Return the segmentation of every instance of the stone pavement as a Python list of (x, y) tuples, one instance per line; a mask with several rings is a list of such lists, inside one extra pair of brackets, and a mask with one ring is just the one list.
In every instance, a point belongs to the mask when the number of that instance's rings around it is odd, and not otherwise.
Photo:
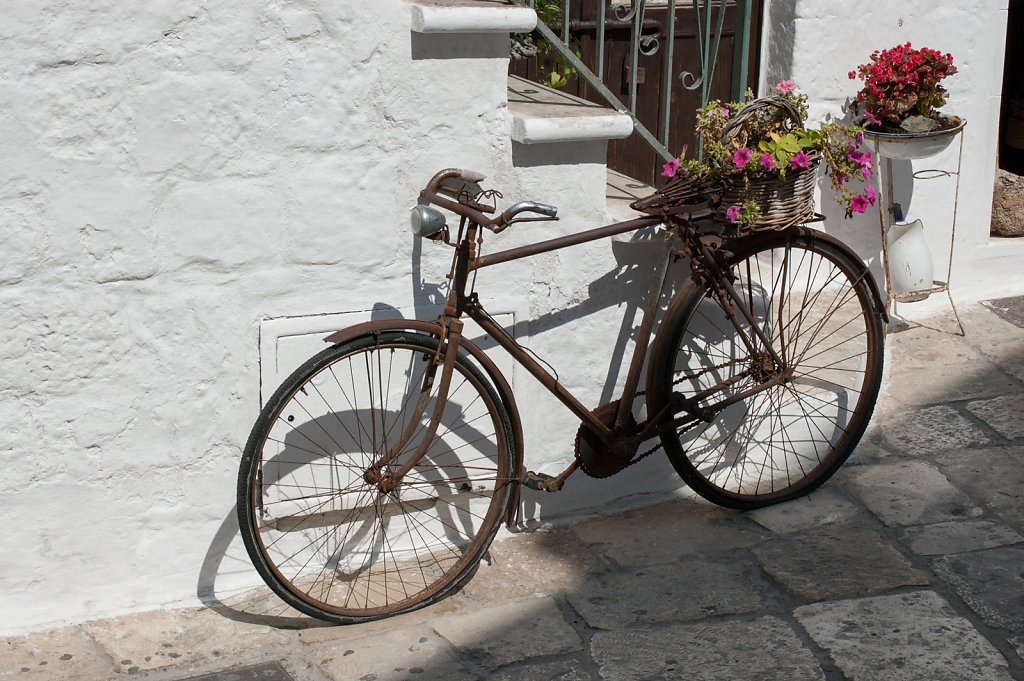
[(401, 680), (634, 681), (646, 679), (831, 681), (1024, 679), (1024, 330), (978, 306), (964, 314), (967, 338), (952, 335), (953, 320), (941, 318), (888, 337), (886, 386), (870, 431), (854, 456), (827, 485), (807, 498), (750, 513), (727, 512), (696, 499), (673, 500), (637, 511), (568, 521), (500, 540), (465, 591), (430, 608), (389, 620), (348, 627), (326, 626), (284, 611), (271, 596), (259, 595), (222, 603), (218, 608), (148, 612), (6, 639), (0, 658), (1, 680), (138, 678), (162, 681), (396, 681)]

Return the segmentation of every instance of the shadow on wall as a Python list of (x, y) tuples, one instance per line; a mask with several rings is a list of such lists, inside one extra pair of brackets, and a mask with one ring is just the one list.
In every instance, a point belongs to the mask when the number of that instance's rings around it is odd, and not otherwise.
[[(528, 321), (530, 337), (562, 329), (565, 325), (602, 310), (621, 308), (621, 318), (601, 390), (601, 402), (610, 401), (621, 378), (631, 342), (635, 337), (638, 314), (654, 278), (657, 263), (664, 250), (664, 241), (657, 239), (635, 243), (611, 242), (617, 266), (590, 282), (586, 299), (578, 304), (541, 315)], [(301, 616), (269, 593), (256, 599), (246, 597), (243, 608), (233, 605), (234, 594), (251, 591), (253, 569), (240, 539), (236, 508), (232, 507), (221, 523), (209, 546), (200, 569), (197, 594), (201, 602), (232, 619), (287, 628), (317, 626), (322, 623)], [(520, 503), (527, 520), (543, 515), (547, 517), (594, 506), (594, 500), (622, 494), (624, 474), (611, 482), (589, 478), (580, 472), (574, 478), (571, 492), (560, 496), (524, 489)], [(416, 318), (431, 319), (445, 302), (446, 285), (424, 279), (422, 239), (415, 239), (412, 250), (411, 279)], [(630, 472), (644, 490), (650, 488), (652, 479), (660, 483), (653, 493), (662, 495), (681, 484), (670, 472), (667, 462), (652, 465), (659, 470), (652, 478), (650, 465), (632, 468)], [(672, 266), (662, 302), (669, 300), (688, 269), (684, 262)], [(400, 317), (401, 313), (390, 305), (375, 303), (372, 318)], [(522, 402), (530, 391), (543, 389), (528, 378), (517, 396)], [(489, 354), (498, 347), (494, 340), (486, 339), (477, 343)], [(562, 448), (571, 446), (573, 431), (559, 434), (566, 441), (558, 443)], [(531, 462), (529, 452), (543, 446), (543, 442), (527, 441), (527, 460)]]
[(770, 27), (766, 49), (765, 60), (768, 65), (764, 71), (764, 83), (769, 87), (773, 84), (792, 77), (794, 47), (796, 40), (796, 8), (797, 0), (773, 0), (768, 5), (768, 15), (764, 21), (764, 27)]

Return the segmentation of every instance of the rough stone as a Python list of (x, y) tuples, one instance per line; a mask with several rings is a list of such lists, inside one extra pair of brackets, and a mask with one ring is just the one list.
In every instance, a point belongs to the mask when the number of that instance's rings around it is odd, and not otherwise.
[(178, 610), (161, 613), (158, 618), (151, 615), (130, 615), (114, 620), (104, 620), (85, 623), (83, 628), (115, 662), (118, 673), (146, 671), (184, 664), (199, 666), (236, 659), (243, 654), (248, 662), (256, 662), (273, 654), (277, 646), (286, 645), (291, 638), (278, 630), (269, 632), (265, 626), (229, 620), (209, 610)]
[(607, 562), (588, 548), (566, 527), (527, 533), (520, 533), (494, 541), (488, 552), (488, 559), (482, 563), (473, 578), (463, 589), (462, 595), (476, 604), (487, 603), (539, 593), (558, 595), (581, 590), (593, 575), (607, 569)]
[(1005, 447), (980, 449), (954, 450), (938, 455), (935, 460), (948, 479), (972, 499), (992, 509), (1002, 512), (1019, 528), (1024, 520), (1021, 511), (1024, 506), (1024, 447)]
[(739, 547), (746, 547), (759, 543), (763, 538), (747, 519), (737, 513), (699, 502), (690, 504), (672, 503), (640, 510), (626, 515), (585, 522), (573, 526), (574, 532), (595, 550), (622, 566), (628, 566), (636, 562), (651, 564), (676, 561), (685, 556), (711, 551), (723, 551)]
[(749, 513), (749, 517), (759, 524), (777, 534), (784, 534), (808, 530), (820, 526), (854, 519), (861, 512), (838, 488), (829, 486), (821, 488), (807, 496), (784, 503), (755, 510)]
[(904, 533), (904, 543), (917, 555), (932, 555), (955, 554), (1013, 544), (1024, 540), (1018, 533), (1003, 525), (983, 520), (956, 520), (907, 529)]
[(910, 409), (880, 425), (890, 444), (890, 448), (895, 452), (911, 456), (921, 456), (936, 452), (962, 449), (987, 445), (990, 441), (989, 436), (973, 423), (947, 405), (939, 405), (918, 409)]
[(449, 681), (477, 681), (477, 675), (465, 669), (448, 643), (425, 625), (388, 631), (375, 635), (347, 641), (340, 645), (315, 646), (311, 653), (317, 667), (335, 681), (424, 681), (428, 679), (445, 679)]
[(540, 656), (579, 651), (583, 646), (582, 641), (566, 620), (553, 600), (547, 597), (535, 597), (512, 601), (484, 610), (436, 619), (430, 623), (435, 631), (460, 651), (486, 667), (492, 668)]
[(6, 637), (0, 652), (0, 679), (7, 681), (13, 679), (67, 681), (110, 678), (114, 672), (111, 663), (79, 628), (70, 627), (40, 632), (22, 637)]
[(856, 596), (879, 592), (902, 586), (928, 584), (928, 577), (912, 567), (908, 561), (872, 530), (857, 525), (828, 525), (808, 535), (794, 535), (784, 536), (756, 547), (754, 551), (765, 570), (787, 590), (804, 601), (815, 601)]
[(850, 681), (917, 681), (921, 679), (932, 681), (1001, 681), (1010, 679), (1005, 658), (965, 619), (957, 615), (941, 597), (929, 590), (912, 593), (817, 604), (798, 608), (794, 614), (818, 645), (828, 651), (838, 667)]
[(763, 617), (749, 622), (705, 621), (697, 624), (645, 630), (635, 629), (610, 633), (596, 633), (592, 641), (592, 656), (599, 666), (602, 681), (635, 681), (639, 679), (661, 679), (665, 681), (688, 681), (694, 679), (705, 681), (735, 681), (739, 679), (785, 679), (789, 681), (823, 681), (825, 676), (814, 655), (803, 646), (797, 636), (785, 622), (772, 617)]
[(593, 681), (593, 677), (587, 670), (584, 664), (575, 659), (564, 659), (556, 662), (541, 662), (518, 665), (491, 673), (487, 676), (487, 681)]
[(1008, 395), (988, 400), (971, 402), (967, 404), (967, 409), (1002, 435), (1009, 439), (1024, 438), (1024, 396), (1019, 394)]
[(847, 487), (866, 504), (868, 508), (887, 525), (903, 526), (925, 524), (980, 515), (983, 511), (962, 495), (933, 464), (922, 461), (906, 461), (854, 468), (844, 472)]
[(1024, 235), (1024, 178), (1016, 174), (997, 168), (993, 193), (991, 232), (992, 236), (1012, 237)]
[(1018, 634), (1024, 633), (1024, 546), (1011, 546), (957, 556), (950, 556), (937, 559), (934, 565), (935, 572), (953, 587), (968, 606), (990, 625), (1007, 629)]
[(764, 604), (764, 598), (758, 588), (757, 567), (747, 558), (730, 554), (715, 560), (686, 559), (673, 564), (646, 566), (604, 576), (589, 588), (569, 595), (569, 602), (592, 628), (616, 630), (636, 624), (644, 625), (695, 620), (707, 617), (753, 612)]

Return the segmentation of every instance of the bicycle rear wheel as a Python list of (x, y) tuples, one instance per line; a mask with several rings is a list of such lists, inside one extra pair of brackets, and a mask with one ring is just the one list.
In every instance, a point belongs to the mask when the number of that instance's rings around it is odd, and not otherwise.
[(310, 359), (284, 382), (265, 406), (248, 440), (239, 470), (238, 509), (241, 533), (251, 560), (266, 583), (288, 604), (307, 615), (338, 623), (354, 623), (406, 612), (436, 602), (456, 589), (472, 572), (497, 532), (510, 492), (510, 421), (501, 401), (480, 370), (460, 351), (439, 428), (425, 454), (393, 490), (383, 491), (368, 471), (377, 463), (385, 476), (398, 470), (418, 448), (434, 410), (442, 369), (432, 363), (440, 340), (429, 334), (393, 331), (364, 337), (328, 349)]
[(804, 228), (734, 240), (724, 247), (732, 252), (728, 261), (735, 291), (789, 372), (789, 377), (778, 385), (756, 392), (750, 390), (768, 380), (774, 367), (769, 354), (737, 309), (735, 317), (743, 332), (738, 332), (718, 298), (691, 278), (667, 310), (647, 382), (651, 414), (676, 400), (708, 393), (697, 401), (695, 412), (705, 408), (709, 420), (695, 420), (660, 435), (667, 454), (678, 473), (695, 491), (716, 504), (739, 509), (755, 508), (805, 495), (828, 479), (852, 452), (866, 428), (876, 400), (882, 373), (883, 339), (881, 314), (864, 266), (842, 248)]

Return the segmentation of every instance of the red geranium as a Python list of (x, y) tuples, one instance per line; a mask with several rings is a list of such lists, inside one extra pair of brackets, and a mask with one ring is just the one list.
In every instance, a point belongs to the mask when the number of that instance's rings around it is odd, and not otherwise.
[(897, 126), (907, 116), (918, 114), (926, 116), (935, 116), (937, 109), (945, 104), (947, 93), (940, 83), (942, 79), (957, 72), (952, 55), (927, 48), (913, 49), (910, 42), (890, 49), (872, 52), (870, 62), (859, 66), (848, 74), (850, 79), (860, 78), (866, 84), (856, 96), (861, 107), (888, 125)]

